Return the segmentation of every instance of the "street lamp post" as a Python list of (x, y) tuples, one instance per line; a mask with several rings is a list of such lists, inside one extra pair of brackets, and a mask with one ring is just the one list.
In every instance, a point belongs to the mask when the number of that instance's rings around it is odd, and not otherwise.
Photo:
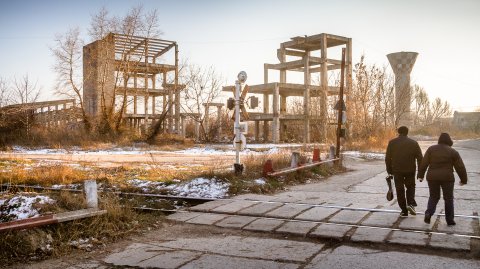
[(244, 167), (240, 162), (240, 153), (242, 141), (241, 137), (240, 122), (240, 106), (242, 101), (240, 97), (241, 91), (243, 86), (247, 79), (247, 75), (245, 71), (241, 71), (237, 76), (237, 79), (235, 83), (235, 120), (234, 127), (235, 137), (235, 141), (236, 159), (234, 165), (234, 171), (236, 175), (240, 175), (243, 173)]

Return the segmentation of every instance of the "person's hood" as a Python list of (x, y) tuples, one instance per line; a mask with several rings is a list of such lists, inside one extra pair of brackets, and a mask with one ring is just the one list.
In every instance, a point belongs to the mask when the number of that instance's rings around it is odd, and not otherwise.
[(444, 144), (450, 146), (454, 145), (453, 144), (453, 142), (449, 134), (447, 133), (441, 133), (441, 134), (438, 140), (438, 144)]

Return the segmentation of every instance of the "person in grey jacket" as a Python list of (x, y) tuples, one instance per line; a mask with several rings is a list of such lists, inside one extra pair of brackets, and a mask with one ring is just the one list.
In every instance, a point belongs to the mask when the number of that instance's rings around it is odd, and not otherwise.
[(398, 137), (389, 141), (385, 158), (387, 174), (394, 176), (394, 180), (398, 204), (402, 211), (400, 215), (404, 217), (408, 216), (408, 212), (413, 215), (416, 215), (415, 206), (417, 206), (415, 199), (415, 174), (417, 166), (419, 166), (422, 159), (422, 153), (418, 143), (408, 137), (408, 129), (405, 125), (398, 128)]
[(442, 133), (438, 140), (438, 144), (428, 148), (419, 169), (418, 177), (421, 183), (428, 167), (427, 177), (426, 177), (429, 188), (429, 197), (428, 204), (424, 219), (425, 223), (430, 223), (431, 216), (435, 213), (436, 207), (440, 197), (440, 189), (442, 189), (445, 206), (445, 214), (447, 225), (451, 226), (456, 224), (454, 220), (454, 197), (453, 193), (455, 177), (454, 179), (453, 168), (456, 171), (460, 179), (460, 185), (467, 184), (467, 173), (462, 159), (458, 152), (452, 148), (453, 142), (448, 133)]

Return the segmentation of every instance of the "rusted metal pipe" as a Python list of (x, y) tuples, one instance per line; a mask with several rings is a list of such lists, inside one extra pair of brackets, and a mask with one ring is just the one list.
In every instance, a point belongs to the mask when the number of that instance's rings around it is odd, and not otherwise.
[(335, 159), (331, 159), (319, 162), (308, 164), (303, 165), (298, 167), (290, 168), (283, 169), (272, 173), (268, 173), (267, 176), (277, 176), (283, 174), (292, 172), (304, 169), (313, 167), (326, 163), (327, 163), (333, 162), (341, 159), (337, 158), (333, 158)]

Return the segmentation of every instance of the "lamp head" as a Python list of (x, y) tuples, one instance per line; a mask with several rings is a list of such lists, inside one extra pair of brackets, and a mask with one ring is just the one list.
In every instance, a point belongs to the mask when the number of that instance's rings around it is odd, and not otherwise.
[(241, 83), (245, 83), (247, 79), (247, 73), (245, 71), (241, 71), (237, 76), (238, 81)]

